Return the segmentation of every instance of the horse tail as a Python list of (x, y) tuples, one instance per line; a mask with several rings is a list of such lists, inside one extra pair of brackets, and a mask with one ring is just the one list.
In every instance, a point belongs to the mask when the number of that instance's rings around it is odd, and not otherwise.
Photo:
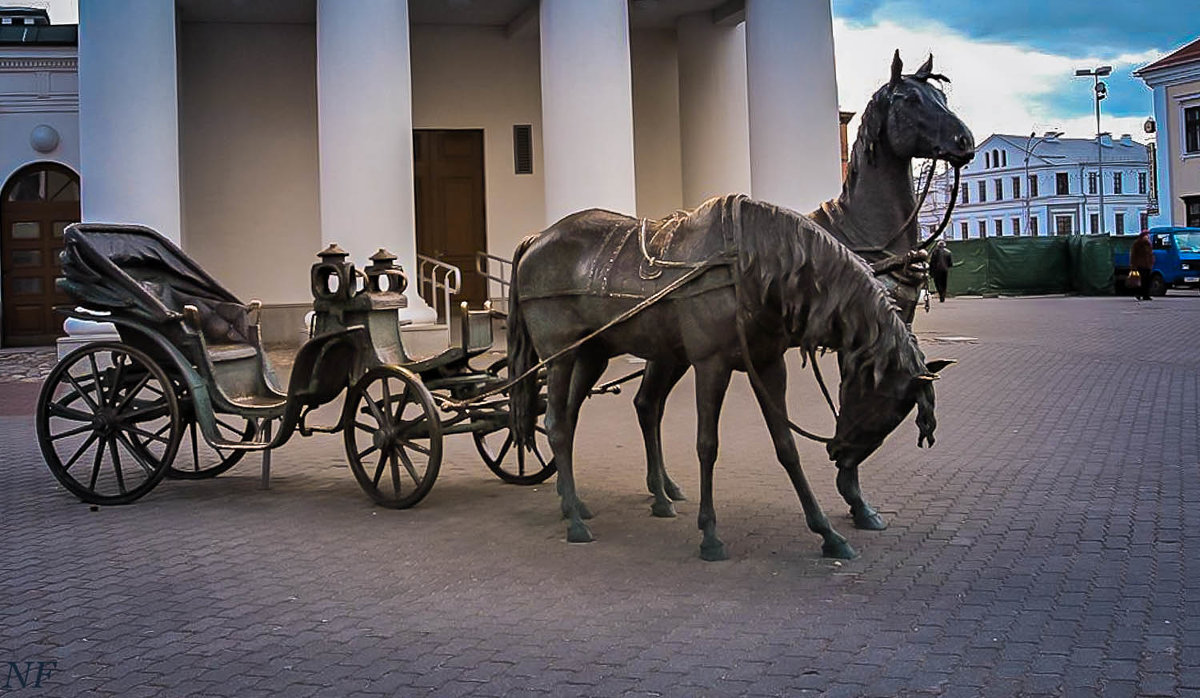
[[(537, 235), (530, 235), (520, 242), (514, 254), (509, 295), (507, 327), (507, 354), (510, 378), (521, 376), (536, 364), (537, 356), (520, 304), (518, 279), (519, 265), (525, 253), (536, 239)], [(510, 427), (515, 439), (515, 445), (528, 445), (534, 439), (537, 413), (538, 383), (536, 373), (513, 384), (509, 389)]]

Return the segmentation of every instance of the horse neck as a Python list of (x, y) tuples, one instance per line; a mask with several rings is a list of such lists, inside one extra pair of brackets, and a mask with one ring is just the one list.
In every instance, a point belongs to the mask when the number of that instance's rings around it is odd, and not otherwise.
[[(884, 142), (877, 143), (873, 159), (866, 156), (866, 146), (861, 135), (856, 143), (842, 191), (837, 201), (839, 205), (854, 226), (879, 236), (878, 244), (889, 244), (889, 252), (906, 251), (916, 244), (918, 227), (914, 212), (916, 205), (911, 172), (912, 158), (897, 156)], [(905, 226), (903, 234), (899, 234), (901, 226)]]

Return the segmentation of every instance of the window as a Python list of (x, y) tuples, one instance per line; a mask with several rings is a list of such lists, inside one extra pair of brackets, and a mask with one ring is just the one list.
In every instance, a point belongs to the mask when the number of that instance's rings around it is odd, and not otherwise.
[(978, 198), (980, 203), (987, 202), (986, 182), (982, 181), (977, 182), (978, 194)]
[(1031, 235), (1035, 237), (1039, 235), (1039, 221), (1037, 217), (1031, 217), (1029, 221), (1029, 231)]
[(1002, 166), (1007, 166), (1007, 151), (1001, 151), (1001, 160)]
[(994, 188), (995, 198), (998, 202), (1003, 199), (1002, 179), (994, 179)]
[(1011, 224), (1011, 234), (1014, 236), (1020, 236), (1020, 218), (1012, 218), (1010, 222)]
[(1035, 198), (1039, 196), (1038, 181), (1037, 175), (1029, 175), (1029, 197)]
[(1060, 172), (1055, 174), (1056, 180), (1056, 195), (1069, 195), (1069, 178), (1068, 173)]
[(1063, 236), (1072, 234), (1073, 224), (1073, 218), (1069, 215), (1056, 215), (1054, 218), (1056, 235)]
[(960, 223), (961, 239), (965, 240), (968, 239), (969, 233), (969, 227), (967, 222), (964, 221)]
[(1200, 106), (1193, 106), (1184, 109), (1184, 121), (1185, 153), (1200, 153)]
[(1097, 182), (1098, 176), (1096, 172), (1088, 173), (1088, 192), (1091, 196), (1097, 194)]
[(1143, 172), (1138, 172), (1138, 194), (1147, 194), (1147, 173)]
[(1115, 223), (1114, 225), (1116, 234), (1121, 235), (1125, 233), (1125, 215), (1122, 211), (1115, 213)]
[(1020, 177), (1013, 177), (1011, 180), (1012, 192), (1013, 199), (1017, 199), (1021, 198), (1021, 181)]
[(968, 184), (964, 183), (960, 185), (961, 202), (964, 204), (969, 204), (969, 189)]
[(994, 232), (997, 237), (1003, 236), (1003, 220), (998, 218), (994, 220)]
[(1188, 197), (1183, 197), (1185, 208), (1185, 225), (1188, 227), (1200, 227), (1200, 196), (1190, 196)]
[(991, 152), (985, 152), (985, 169), (989, 169), (992, 167), (991, 160)]
[(1121, 172), (1113, 172), (1113, 194), (1119, 194), (1123, 193), (1123, 181)]
[(1099, 219), (1098, 214), (1090, 214), (1089, 218), (1090, 228), (1092, 234), (1100, 234), (1099, 225)]
[(980, 220), (977, 224), (979, 236), (981, 238), (986, 238), (987, 234), (986, 221)]

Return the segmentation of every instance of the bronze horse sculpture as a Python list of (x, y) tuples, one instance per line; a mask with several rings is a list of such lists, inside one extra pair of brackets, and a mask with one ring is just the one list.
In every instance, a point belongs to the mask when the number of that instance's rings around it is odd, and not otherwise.
[[(712, 487), (720, 408), (733, 371), (753, 370), (761, 379), (752, 382), (778, 456), (801, 501), (808, 527), (823, 538), (822, 553), (835, 558), (853, 558), (855, 550), (833, 529), (805, 479), (787, 418), (785, 350), (794, 346), (810, 350), (823, 347), (841, 351), (840, 413), (829, 453), (838, 463), (858, 463), (872, 452), (916, 405), (920, 442), (933, 443), (935, 426), (933, 380), (940, 365), (927, 365), (915, 339), (866, 263), (804, 216), (741, 196), (732, 195), (710, 200), (670, 228), (669, 240), (655, 234), (648, 248), (673, 264), (653, 269), (646, 264), (646, 231), (637, 219), (601, 210), (579, 212), (524, 240), (514, 255), (507, 348), (512, 376), (527, 375), (539, 355), (547, 361), (547, 407), (545, 424), (558, 469), (558, 488), (570, 542), (589, 542), (593, 535), (583, 520), (591, 516), (575, 489), (572, 446), (580, 406), (614, 355), (632, 354), (648, 360), (646, 380), (659, 387), (695, 367), (701, 492), (698, 525), (702, 532), (701, 557), (708, 560), (726, 559), (725, 546), (717, 536)], [(509, 390), (516, 441), (526, 445), (533, 436), (537, 394), (532, 380), (522, 380)]]
[[(863, 112), (840, 197), (826, 201), (808, 217), (872, 265), (891, 293), (903, 320), (911, 323), (917, 302), (918, 289), (925, 284), (924, 251), (919, 248), (919, 229), (915, 213), (918, 206), (912, 180), (913, 158), (943, 159), (956, 168), (966, 165), (975, 155), (972, 131), (947, 107), (945, 95), (934, 83), (949, 81), (947, 77), (934, 73), (932, 55), (911, 75), (903, 75), (903, 65), (898, 50), (892, 59), (890, 80), (876, 91)], [(663, 464), (660, 427), (667, 396), (686, 371), (686, 366), (660, 366), (651, 360), (646, 367), (635, 402), (647, 454), (647, 486), (654, 499), (652, 514), (662, 517), (674, 516), (673, 502), (686, 499), (678, 486), (670, 479)], [(830, 454), (838, 467), (837, 488), (849, 506), (856, 528), (881, 531), (887, 524), (864, 499), (859, 483), (858, 467), (866, 455)]]

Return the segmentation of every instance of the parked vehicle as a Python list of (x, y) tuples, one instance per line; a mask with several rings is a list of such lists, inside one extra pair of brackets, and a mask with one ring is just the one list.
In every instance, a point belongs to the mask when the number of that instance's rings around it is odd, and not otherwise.
[[(1154, 296), (1164, 296), (1169, 288), (1200, 288), (1200, 228), (1174, 227), (1157, 227), (1149, 229), (1155, 260), (1151, 278), (1150, 294)], [(1130, 271), (1129, 256), (1130, 238), (1126, 244), (1119, 244), (1114, 247), (1114, 268), (1116, 287), (1120, 289), (1125, 287), (1125, 281)], [(1122, 241), (1126, 238), (1116, 238)]]

